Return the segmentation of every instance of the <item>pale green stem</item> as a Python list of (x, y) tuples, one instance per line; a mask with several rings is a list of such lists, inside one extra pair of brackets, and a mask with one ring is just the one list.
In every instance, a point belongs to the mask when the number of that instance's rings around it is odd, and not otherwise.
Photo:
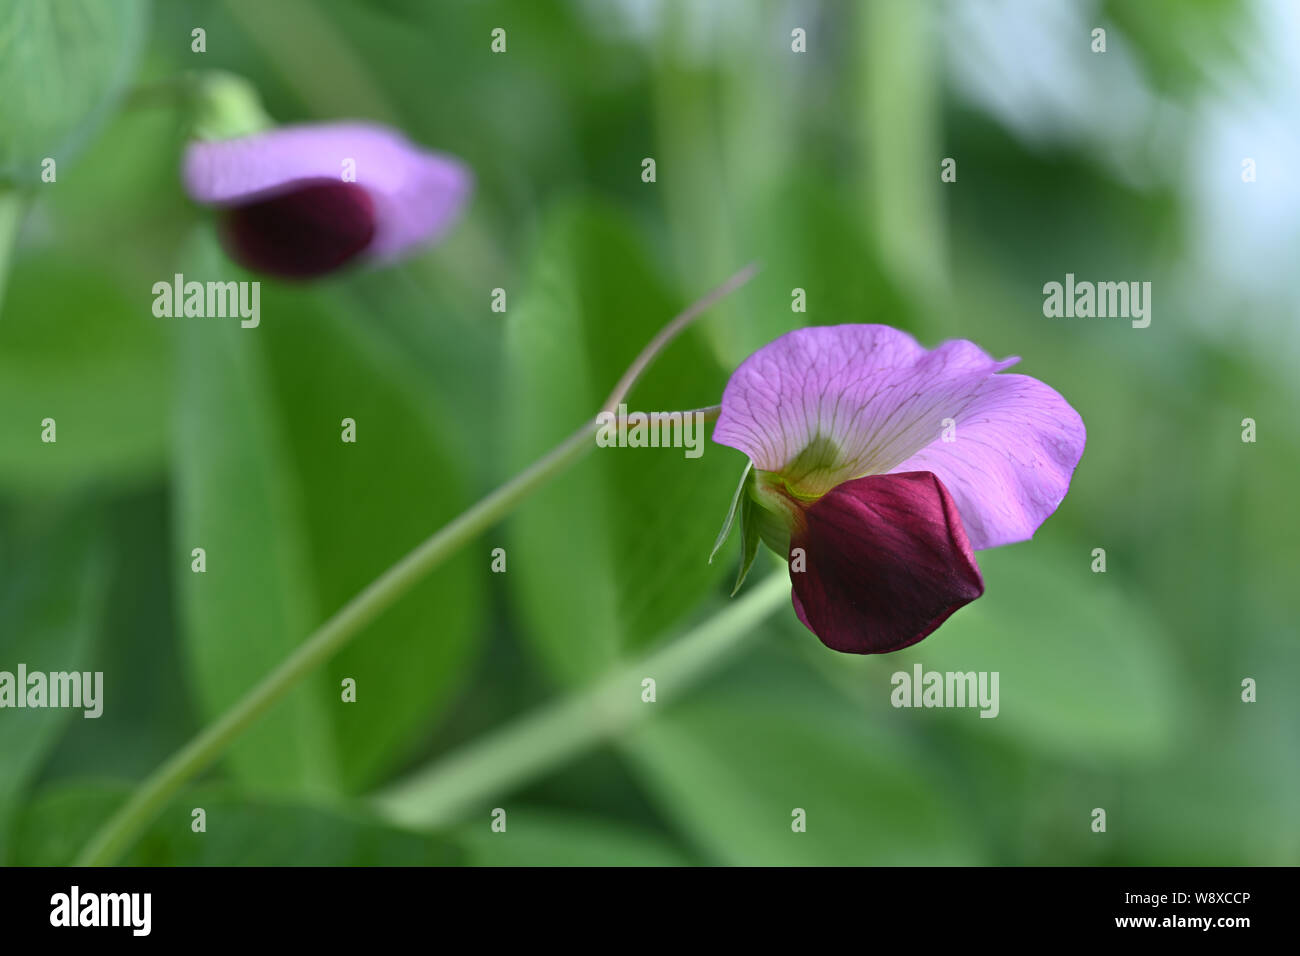
[[(679, 699), (688, 688), (738, 648), (762, 620), (789, 601), (790, 585), (786, 574), (774, 573), (739, 600), (642, 661), (620, 668), (584, 692), (540, 708), (488, 736), (446, 756), (429, 767), (377, 794), (372, 800), (377, 810), (391, 821), (407, 827), (428, 828), (448, 824), (479, 803), (491, 807), (514, 790), (598, 744), (619, 735), (660, 707)], [(658, 701), (649, 703), (642, 701), (642, 680), (653, 677)]]
[(15, 190), (0, 187), (0, 314), (3, 314), (4, 295), (13, 251), (25, 204), (24, 198)]
[(757, 273), (759, 266), (754, 262), (739, 271), (705, 297), (669, 322), (651, 341), (629, 367), (617, 384), (602, 410), (613, 411), (636, 383), (649, 365), (675, 337), (683, 331), (704, 311), (731, 292), (745, 284)]
[[(341, 608), (262, 681), (141, 783), (127, 802), (104, 825), (78, 855), (76, 866), (105, 865), (113, 863), (181, 786), (212, 763), (235, 738), (304, 677), (344, 647), (360, 631), (449, 556), (505, 517), (522, 498), (573, 463), (594, 445), (595, 419), (591, 420), (538, 461), (468, 509), (404, 557)], [(615, 409), (651, 361), (666, 347), (672, 337), (659, 333), (639, 355), (601, 411)], [(720, 298), (754, 275), (751, 265), (687, 309), (664, 328), (676, 335)], [(705, 414), (716, 415), (716, 409), (708, 409)]]
[(865, 148), (868, 206), (875, 241), (884, 265), (915, 300), (941, 315), (947, 285), (941, 200), (939, 103), (941, 96), (934, 43), (936, 10), (932, 4), (878, 1), (856, 6), (859, 22), (860, 103), (858, 131)]

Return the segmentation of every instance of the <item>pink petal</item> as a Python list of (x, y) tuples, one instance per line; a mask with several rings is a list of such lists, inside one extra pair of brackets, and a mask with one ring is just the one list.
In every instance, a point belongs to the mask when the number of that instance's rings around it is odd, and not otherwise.
[(841, 485), (805, 509), (805, 526), (795, 533), (790, 547), (804, 549), (806, 568), (798, 572), (796, 560), (791, 562), (794, 607), (800, 619), (827, 647), (852, 654), (885, 653), (907, 647), (926, 637), (958, 609), (983, 594), (983, 581), (953, 500), (937, 477), (924, 471), (864, 477)]
[[(747, 453), (758, 470), (780, 474), (796, 494), (812, 500), (843, 482), (871, 474), (930, 469), (948, 485), (975, 549), (1027, 539), (1061, 502), (1084, 446), (1084, 429), (1078, 415), (1056, 392), (1039, 382), (1021, 375), (997, 375), (1019, 359), (995, 360), (972, 342), (953, 339), (928, 352), (906, 333), (879, 324), (800, 328), (768, 344), (745, 360), (726, 385), (714, 440)], [(943, 442), (946, 419), (955, 422), (955, 443)]]
[(811, 497), (825, 492), (846, 479), (890, 471), (939, 435), (942, 418), (990, 375), (1017, 360), (997, 362), (972, 343), (958, 339), (929, 352), (904, 332), (880, 324), (800, 328), (784, 335), (751, 355), (735, 372), (725, 388), (714, 440), (747, 453), (759, 470), (782, 473), (814, 439), (830, 440), (836, 448), (835, 466), (810, 478), (799, 491)]
[(472, 178), (466, 167), (450, 157), (421, 149), (393, 130), (362, 123), (334, 123), (283, 127), (234, 140), (191, 143), (185, 153), (182, 176), (187, 192), (198, 202), (222, 206), (238, 206), (295, 191), (303, 185), (324, 180), (342, 182), (346, 160), (355, 167), (355, 183), (368, 193), (374, 209), (374, 234), (366, 250), (366, 258), (381, 262), (400, 256), (412, 246), (438, 237), (458, 216), (472, 188)]
[(952, 442), (933, 441), (901, 463), (894, 471), (931, 471), (941, 479), (956, 503), (972, 546), (978, 550), (1029, 539), (1062, 502), (1085, 446), (1086, 432), (1080, 415), (1054, 390), (1037, 380), (1019, 373), (989, 377), (952, 416), (956, 423)]

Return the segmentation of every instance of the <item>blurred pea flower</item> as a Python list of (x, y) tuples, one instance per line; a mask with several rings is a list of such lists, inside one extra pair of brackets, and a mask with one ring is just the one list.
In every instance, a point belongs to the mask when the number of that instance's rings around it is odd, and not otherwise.
[(181, 176), (187, 193), (198, 202), (221, 210), (221, 238), (229, 255), (251, 270), (288, 278), (314, 278), (355, 263), (387, 264), (440, 237), (458, 217), (472, 189), (472, 174), (456, 159), (417, 147), (395, 130), (369, 123), (341, 122), (273, 127), (246, 81), (222, 73), (203, 80), (193, 142), (186, 148)]
[(954, 339), (928, 351), (905, 333), (883, 325), (844, 325), (794, 330), (758, 350), (741, 364), (725, 388), (713, 440), (744, 452), (750, 459), (714, 554), (739, 516), (743, 546), (738, 590), (762, 542), (789, 559), (793, 606), (801, 621), (830, 649), (860, 654), (893, 652), (920, 641), (985, 589), (973, 551), (1029, 539), (1063, 499), (1086, 442), (1082, 418), (1056, 391), (1031, 377), (1000, 373), (1019, 359), (995, 360), (972, 342)]

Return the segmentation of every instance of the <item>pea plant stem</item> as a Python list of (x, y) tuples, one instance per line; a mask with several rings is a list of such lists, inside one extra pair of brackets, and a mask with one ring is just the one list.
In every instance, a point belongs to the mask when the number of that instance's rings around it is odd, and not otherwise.
[(390, 821), (411, 828), (432, 828), (451, 823), (482, 800), (494, 801), (592, 747), (623, 732), (652, 712), (642, 697), (643, 679), (653, 678), (665, 704), (669, 704), (741, 646), (757, 624), (789, 600), (790, 585), (785, 573), (772, 573), (760, 585), (642, 661), (619, 668), (587, 690), (547, 705), (441, 759), (372, 797), (374, 809)]
[[(505, 517), (527, 495), (569, 467), (594, 446), (596, 419), (591, 419), (558, 446), (437, 531), (351, 599), (244, 696), (146, 778), (81, 851), (75, 865), (111, 865), (125, 852), (172, 795), (215, 761), (237, 737), (306, 676), (327, 661), (368, 625), (443, 561)], [(600, 411), (615, 410), (654, 359), (698, 316), (754, 276), (756, 267), (751, 264), (674, 318), (636, 358)], [(716, 417), (717, 409), (699, 410)]]

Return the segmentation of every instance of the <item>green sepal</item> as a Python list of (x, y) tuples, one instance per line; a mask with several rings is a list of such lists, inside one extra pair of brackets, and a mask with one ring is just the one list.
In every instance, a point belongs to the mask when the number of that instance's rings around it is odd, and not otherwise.
[(757, 555), (761, 538), (758, 528), (759, 522), (757, 521), (758, 505), (752, 494), (745, 492), (741, 508), (741, 560), (735, 584), (731, 593), (733, 597), (741, 588)]
[(710, 564), (728, 537), (739, 515), (741, 540), (741, 560), (732, 596), (740, 590), (756, 557), (762, 536), (759, 531), (762, 524), (759, 512), (759, 507), (753, 493), (755, 482), (752, 460), (747, 465), (741, 477), (726, 517), (709, 558)]
[(753, 469), (753, 463), (749, 460), (742, 475), (732, 500), (724, 522), (709, 557), (710, 564), (730, 534), (743, 498), (749, 497), (745, 493), (746, 487)]

